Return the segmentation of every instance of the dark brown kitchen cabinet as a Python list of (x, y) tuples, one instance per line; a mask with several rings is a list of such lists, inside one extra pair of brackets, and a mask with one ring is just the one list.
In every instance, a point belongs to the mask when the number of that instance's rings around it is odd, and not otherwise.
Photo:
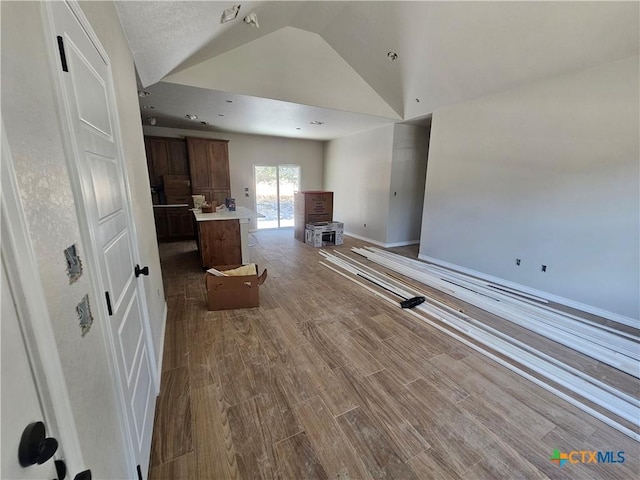
[(222, 265), (237, 265), (242, 264), (242, 253), (240, 224), (238, 220), (225, 220), (203, 221), (197, 222), (198, 246), (200, 251), (202, 266), (206, 268)]
[(168, 237), (167, 219), (165, 209), (163, 208), (154, 208), (154, 218), (156, 227), (157, 239), (160, 240), (166, 240)]
[(172, 139), (168, 139), (169, 143), (171, 174), (174, 175), (189, 175), (187, 151), (187, 146), (184, 139)]
[(190, 137), (186, 137), (192, 191), (193, 195), (204, 195), (208, 202), (214, 201), (218, 204), (222, 204), (226, 198), (230, 197), (230, 181), (228, 151), (228, 141)]
[(169, 238), (186, 238), (191, 237), (195, 238), (194, 219), (193, 213), (187, 208), (169, 208), (166, 213), (167, 217), (167, 226)]
[(151, 186), (158, 186), (162, 184), (162, 176), (165, 175), (170, 174), (170, 151), (167, 139), (151, 137), (145, 137), (145, 148), (147, 156), (147, 161), (150, 183)]
[(145, 146), (150, 183), (151, 186), (158, 186), (163, 184), (163, 176), (168, 175), (188, 175), (189, 173), (187, 154), (187, 148), (185, 139), (145, 136)]
[(194, 218), (193, 214), (188, 207), (157, 207), (153, 209), (156, 226), (157, 238), (160, 241), (195, 238), (195, 231)]

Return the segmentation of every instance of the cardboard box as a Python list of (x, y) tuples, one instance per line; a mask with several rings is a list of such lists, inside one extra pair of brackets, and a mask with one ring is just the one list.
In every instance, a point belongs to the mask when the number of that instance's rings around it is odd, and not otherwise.
[(305, 243), (306, 243), (315, 247), (320, 247), (328, 245), (339, 245), (343, 244), (344, 223), (340, 222), (316, 222), (307, 224), (305, 230)]
[(305, 241), (305, 224), (312, 222), (324, 222), (333, 220), (333, 192), (323, 191), (305, 191), (294, 193), (294, 237), (300, 241)]
[[(205, 283), (207, 294), (207, 305), (209, 311), (249, 308), (259, 307), (259, 287), (263, 284), (267, 277), (267, 270), (265, 269), (261, 275), (258, 275), (258, 268), (256, 264), (256, 272), (254, 275), (240, 276), (218, 276), (208, 273), (205, 274)], [(242, 265), (229, 265), (225, 266), (216, 266), (215, 269), (221, 271), (230, 270)]]

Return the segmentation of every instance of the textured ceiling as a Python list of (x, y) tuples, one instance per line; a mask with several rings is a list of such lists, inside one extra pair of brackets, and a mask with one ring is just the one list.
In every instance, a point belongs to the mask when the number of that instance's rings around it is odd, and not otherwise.
[[(164, 81), (151, 89), (163, 92), (142, 100), (155, 103), (159, 126), (190, 112), (168, 110), (188, 103), (203, 105), (225, 92), (235, 94), (247, 124), (243, 128), (220, 117), (207, 128), (309, 138), (302, 128), (291, 133), (291, 123), (315, 120), (320, 112), (331, 118), (331, 129), (337, 137), (369, 128), (371, 124), (417, 119), (454, 104), (639, 53), (639, 2), (329, 2), (243, 2), (238, 19), (223, 25), (219, 23), (221, 13), (232, 2), (115, 2), (144, 87)], [(245, 24), (241, 19), (252, 10), (258, 14), (260, 29)], [(386, 56), (388, 51), (397, 51), (399, 58), (392, 63)], [(169, 107), (168, 95), (181, 99), (177, 106)], [(257, 125), (255, 118), (271, 119), (271, 125)]]

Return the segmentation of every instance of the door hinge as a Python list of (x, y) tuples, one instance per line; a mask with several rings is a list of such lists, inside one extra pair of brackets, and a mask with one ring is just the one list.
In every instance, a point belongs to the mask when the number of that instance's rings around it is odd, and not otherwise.
[(57, 36), (57, 39), (60, 56), (62, 70), (65, 72), (68, 72), (68, 70), (65, 51), (64, 46), (64, 44), (62, 36)]
[(112, 316), (113, 314), (110, 298), (109, 292), (105, 292), (106, 301), (107, 305), (108, 311), (109, 316)]

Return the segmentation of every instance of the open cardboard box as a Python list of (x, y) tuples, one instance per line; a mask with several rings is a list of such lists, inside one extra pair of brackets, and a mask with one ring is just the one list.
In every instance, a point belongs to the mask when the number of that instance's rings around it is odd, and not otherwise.
[[(267, 270), (265, 269), (261, 275), (258, 275), (258, 267), (256, 264), (256, 273), (252, 275), (238, 276), (217, 276), (210, 273), (205, 273), (205, 282), (207, 293), (207, 300), (208, 310), (222, 310), (237, 309), (259, 307), (259, 287), (263, 284), (267, 277)], [(214, 268), (219, 271), (224, 271), (233, 269), (242, 266), (240, 265), (215, 266)]]

